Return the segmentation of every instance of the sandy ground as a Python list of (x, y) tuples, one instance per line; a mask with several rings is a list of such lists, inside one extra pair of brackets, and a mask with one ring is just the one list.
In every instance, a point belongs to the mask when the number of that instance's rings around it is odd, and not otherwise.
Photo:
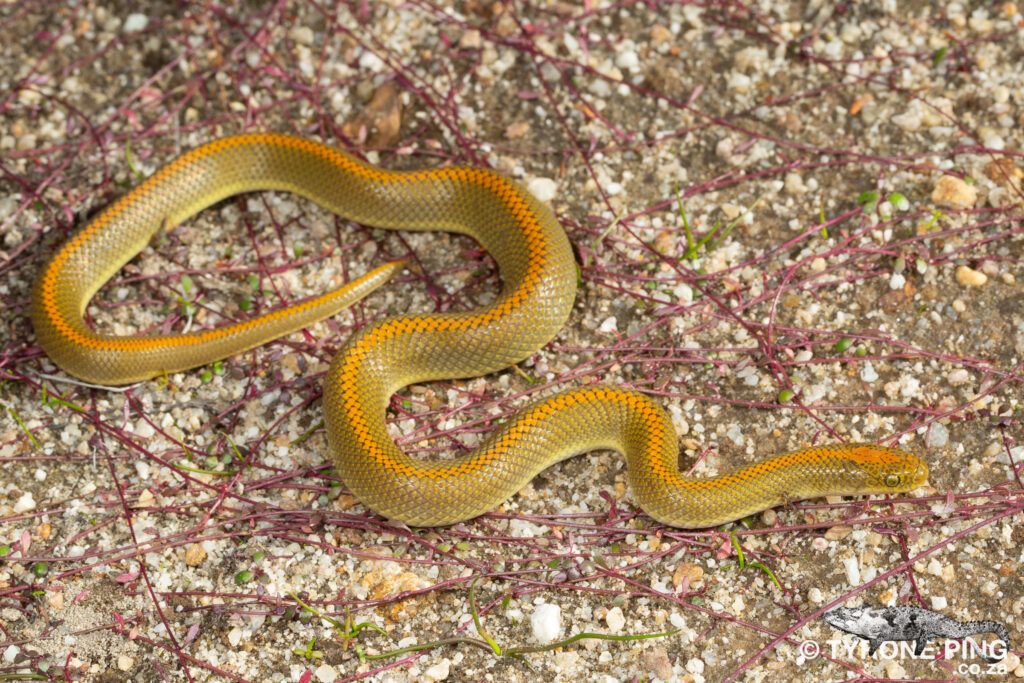
[[(27, 1), (0, 5), (0, 306), (0, 656), (0, 674), (59, 680), (440, 681), (1011, 680), (1024, 677), (1021, 388), (1024, 383), (1024, 194), (1024, 22), (1015, 3), (568, 3), (241, 3), (224, 5)], [(315, 294), (397, 258), (412, 257), (417, 267), (334, 319), (220, 363), (114, 391), (71, 384), (36, 345), (26, 314), (34, 275), (47, 257), (77, 226), (185, 150), (224, 135), (259, 129), (317, 138), (390, 168), (483, 164), (512, 175), (553, 206), (582, 265), (576, 306), (559, 337), (524, 363), (494, 375), (405, 388), (394, 402), (389, 425), (402, 447), (425, 457), (463, 452), (529, 400), (597, 380), (646, 391), (667, 407), (680, 437), (680, 467), (702, 477), (790, 449), (840, 440), (898, 444), (929, 462), (930, 484), (896, 499), (822, 499), (784, 506), (720, 530), (683, 531), (658, 525), (634, 506), (620, 456), (595, 452), (552, 467), (492, 514), (435, 531), (394, 526), (360, 506), (333, 473), (321, 423), (320, 384), (333, 353), (353, 332), (382, 315), (473, 308), (493, 299), (499, 281), (493, 263), (471, 240), (444, 234), (401, 234), (356, 226), (292, 195), (266, 193), (228, 200), (163, 233), (99, 292), (87, 311), (94, 327), (114, 335), (210, 327)], [(885, 651), (871, 658), (819, 618), (828, 607), (860, 604), (924, 606), (958, 620), (994, 619), (1007, 627), (1014, 652), (994, 667), (951, 651), (944, 662)], [(550, 645), (519, 660), (482, 648), (472, 609), (504, 654)], [(365, 657), (453, 637), (475, 639), (378, 659)], [(620, 637), (558, 643), (580, 632)]]

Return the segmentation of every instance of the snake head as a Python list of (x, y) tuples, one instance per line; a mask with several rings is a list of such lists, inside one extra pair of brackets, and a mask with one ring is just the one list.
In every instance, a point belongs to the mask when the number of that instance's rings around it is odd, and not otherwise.
[(919, 458), (902, 450), (869, 444), (855, 444), (847, 447), (844, 454), (847, 459), (847, 474), (854, 480), (854, 484), (864, 493), (898, 493), (912, 491), (925, 483), (929, 475), (929, 467)]

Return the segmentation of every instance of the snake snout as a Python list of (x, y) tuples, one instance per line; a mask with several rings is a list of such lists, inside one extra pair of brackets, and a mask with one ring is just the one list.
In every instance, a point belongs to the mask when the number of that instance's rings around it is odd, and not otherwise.
[(861, 444), (853, 447), (848, 453), (848, 463), (852, 469), (848, 473), (863, 493), (893, 493), (908, 492), (917, 488), (927, 481), (929, 474), (928, 466), (918, 457), (902, 450), (867, 444)]

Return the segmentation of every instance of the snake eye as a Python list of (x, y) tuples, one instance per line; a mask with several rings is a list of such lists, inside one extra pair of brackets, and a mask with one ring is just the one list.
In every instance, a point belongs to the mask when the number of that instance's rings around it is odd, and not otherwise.
[(895, 488), (899, 486), (901, 482), (900, 476), (896, 474), (887, 474), (883, 480), (885, 485), (890, 488)]

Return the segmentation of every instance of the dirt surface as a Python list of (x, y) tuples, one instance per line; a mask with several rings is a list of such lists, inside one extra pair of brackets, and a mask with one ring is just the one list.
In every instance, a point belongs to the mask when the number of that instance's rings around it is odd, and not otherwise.
[[(119, 3), (26, 1), (0, 5), (0, 403), (0, 674), (59, 680), (436, 681), (1012, 680), (1024, 677), (1022, 485), (1024, 353), (1024, 20), (1016, 3), (491, 3)], [(581, 268), (576, 308), (556, 339), (521, 365), (490, 376), (408, 387), (393, 402), (390, 428), (403, 449), (429, 457), (458, 455), (531, 400), (597, 380), (645, 391), (667, 406), (680, 435), (681, 467), (701, 477), (817, 442), (866, 441), (902, 446), (928, 461), (931, 482), (914, 493), (889, 499), (821, 499), (787, 505), (721, 529), (686, 531), (659, 526), (634, 505), (620, 456), (594, 452), (551, 467), (492, 514), (449, 529), (411, 529), (390, 524), (358, 504), (333, 473), (321, 422), (321, 381), (335, 349), (371, 319), (410, 312), (470, 309), (492, 300), (500, 282), (492, 261), (471, 240), (444, 234), (404, 234), (358, 226), (289, 194), (264, 193), (226, 200), (158, 236), (99, 292), (88, 309), (90, 324), (107, 333), (170, 332), (216, 326), (323, 291), (397, 258), (411, 258), (416, 267), (334, 319), (220, 363), (114, 391), (73, 384), (37, 347), (26, 315), (33, 278), (45, 259), (78, 226), (180, 153), (209, 140), (244, 131), (276, 131), (319, 139), (396, 170), (467, 162), (507, 172), (551, 204), (574, 245)], [(960, 621), (989, 619), (1008, 628), (1012, 652), (997, 666), (951, 651), (943, 662), (884, 649), (872, 657), (819, 618), (828, 608), (861, 604), (924, 606)], [(454, 638), (474, 639), (421, 650), (414, 646)]]

